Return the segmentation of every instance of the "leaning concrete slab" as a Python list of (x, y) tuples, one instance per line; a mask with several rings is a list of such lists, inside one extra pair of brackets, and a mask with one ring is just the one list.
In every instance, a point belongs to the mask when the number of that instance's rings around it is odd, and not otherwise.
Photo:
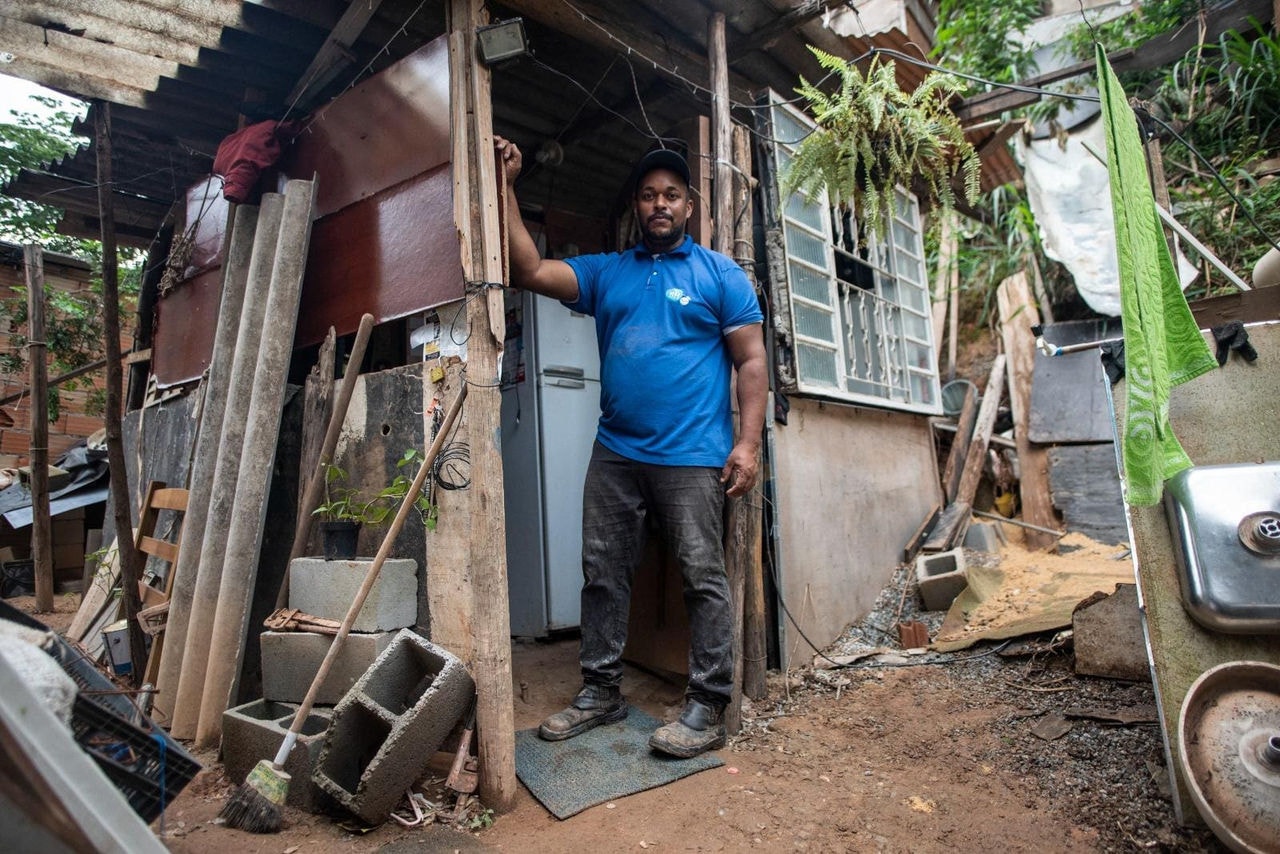
[[(261, 633), (262, 685), (263, 700), (300, 704), (306, 696), (312, 681), (332, 643), (334, 636), (310, 632), (267, 632)], [(392, 631), (364, 634), (352, 633), (348, 635), (314, 701), (317, 705), (336, 705), (361, 676), (366, 672), (395, 636)]]
[[(321, 558), (304, 557), (293, 560), (290, 565), (289, 606), (311, 615), (334, 620), (343, 620), (367, 574), (371, 560), (342, 560), (328, 561)], [(392, 631), (414, 625), (417, 618), (417, 563), (411, 559), (387, 559), (352, 627), (351, 632), (369, 632)]]
[(383, 822), (466, 711), (474, 694), (474, 682), (458, 658), (410, 631), (403, 630), (338, 705), (312, 778), (317, 786), (345, 808), (371, 825)]
[(1138, 601), (1136, 584), (1118, 584), (1114, 593), (1087, 600), (1077, 607), (1072, 616), (1075, 673), (1135, 681), (1149, 681), (1151, 677), (1142, 625), (1142, 614)]
[[(296, 704), (257, 700), (225, 711), (222, 720), (222, 757), (227, 778), (239, 784), (258, 761), (274, 757), (291, 725), (298, 708)], [(313, 707), (303, 725), (296, 743), (283, 767), (293, 780), (288, 788), (287, 803), (309, 812), (320, 812), (333, 802), (312, 781), (312, 773), (331, 720), (332, 709)]]

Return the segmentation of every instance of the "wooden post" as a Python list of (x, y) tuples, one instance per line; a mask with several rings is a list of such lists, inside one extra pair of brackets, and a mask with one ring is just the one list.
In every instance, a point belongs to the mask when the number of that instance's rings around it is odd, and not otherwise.
[(47, 350), (45, 320), (45, 295), (42, 250), (39, 245), (26, 245), (24, 249), (25, 275), (28, 292), (28, 363), (31, 393), (29, 462), (31, 475), (30, 482), (33, 516), (31, 548), (34, 561), (36, 611), (43, 613), (53, 611), (53, 574), (49, 496), (48, 407)]
[(961, 474), (964, 469), (970, 441), (976, 420), (978, 403), (976, 388), (969, 384), (966, 388), (955, 433), (942, 478), (942, 486), (945, 500), (948, 504), (956, 499)]
[(99, 210), (103, 259), (103, 312), (106, 364), (106, 395), (105, 428), (112, 500), (116, 527), (124, 615), (128, 625), (132, 668), (130, 673), (131, 681), (136, 687), (146, 661), (144, 636), (135, 616), (140, 608), (138, 581), (141, 576), (141, 562), (133, 541), (132, 515), (121, 427), (123, 374), (121, 360), (117, 252), (112, 195), (112, 174), (110, 124), (110, 104), (100, 101), (95, 104), (95, 136)]
[[(759, 479), (751, 491), (739, 501), (733, 536), (735, 541), (744, 545), (739, 557), (743, 562), (743, 635), (741, 647), (741, 690), (748, 698), (761, 699), (767, 695), (767, 632), (762, 560), (763, 486)], [(758, 288), (755, 275), (753, 204), (754, 185), (752, 165), (751, 137), (747, 128), (737, 125), (733, 129), (733, 161), (736, 168), (736, 198), (733, 256), (743, 268), (752, 284)]]
[(733, 211), (733, 183), (730, 162), (732, 143), (732, 128), (730, 116), (728, 70), (726, 50), (726, 21), (724, 13), (717, 11), (710, 16), (708, 30), (708, 45), (712, 102), (712, 148), (714, 164), (714, 180), (713, 191), (714, 201), (712, 249), (732, 257), (734, 234)]
[[(491, 85), (490, 71), (478, 61), (475, 29), (486, 21), (482, 0), (450, 0), (451, 99), (466, 99), (465, 123), (453, 125), (454, 169), (467, 162), (469, 192), (454, 195), (458, 229), (471, 235), (461, 246), (462, 267), (470, 289), (481, 289), (466, 302), (469, 327), (466, 382), (470, 384), (467, 413), (472, 469), (470, 492), (470, 573), (475, 636), (471, 667), (477, 690), (476, 722), (482, 799), (500, 814), (513, 808), (517, 789), (514, 761), (514, 719), (502, 469), (498, 442), (501, 400), (499, 390), (501, 350), (505, 335), (505, 316), (502, 291), (504, 239), (499, 220), (500, 195), (505, 192), (493, 144)], [(430, 572), (467, 572), (468, 568), (435, 565)]]
[[(1009, 392), (1020, 471), (1019, 493), (1023, 519), (1027, 522), (1045, 528), (1056, 527), (1057, 519), (1053, 508), (1049, 485), (1047, 448), (1031, 444), (1029, 430), (1032, 376), (1035, 356), (1035, 338), (1030, 328), (1039, 323), (1038, 312), (1024, 272), (1020, 272), (1003, 281), (997, 289), (997, 298), (1005, 353), (1007, 357)], [(1058, 538), (1029, 528), (1024, 536), (1029, 549), (1055, 548)]]
[(1003, 390), (1007, 358), (1005, 354), (998, 354), (995, 359), (982, 398), (960, 481), (955, 498), (955, 503), (963, 503), (971, 506), (980, 480), (988, 444), (994, 427)]

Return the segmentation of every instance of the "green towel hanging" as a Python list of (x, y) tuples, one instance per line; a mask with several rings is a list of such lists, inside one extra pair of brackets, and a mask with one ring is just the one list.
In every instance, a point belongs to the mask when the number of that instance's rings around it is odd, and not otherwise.
[(1096, 52), (1115, 229), (1125, 347), (1126, 377), (1126, 410), (1121, 439), (1127, 502), (1131, 505), (1155, 505), (1160, 499), (1165, 479), (1193, 464), (1173, 434), (1169, 420), (1169, 396), (1172, 386), (1186, 382), (1217, 366), (1186, 303), (1158, 216), (1134, 113), (1100, 45)]

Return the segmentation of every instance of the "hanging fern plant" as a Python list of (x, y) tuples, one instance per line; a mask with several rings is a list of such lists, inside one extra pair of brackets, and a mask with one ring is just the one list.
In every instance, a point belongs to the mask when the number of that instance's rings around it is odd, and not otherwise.
[(911, 189), (924, 201), (950, 208), (955, 204), (954, 180), (961, 175), (964, 199), (972, 204), (978, 196), (980, 161), (972, 145), (965, 138), (958, 120), (946, 104), (962, 88), (956, 77), (931, 71), (913, 92), (904, 92), (897, 83), (894, 64), (874, 57), (865, 76), (856, 67), (842, 59), (810, 46), (820, 65), (840, 78), (840, 86), (830, 95), (802, 78), (798, 91), (819, 127), (800, 143), (781, 183), (784, 196), (799, 190), (810, 195), (825, 186), (833, 206), (851, 203), (862, 221), (883, 237), (893, 219), (895, 185)]

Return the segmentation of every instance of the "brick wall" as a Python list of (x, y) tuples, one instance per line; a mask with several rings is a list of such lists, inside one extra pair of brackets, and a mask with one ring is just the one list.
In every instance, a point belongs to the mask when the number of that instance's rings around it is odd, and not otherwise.
[[(88, 416), (84, 410), (92, 392), (88, 389), (69, 390), (62, 388), (60, 418), (48, 425), (49, 458), (51, 462), (75, 444), (104, 427), (101, 416)], [(0, 408), (0, 468), (12, 468), (28, 464), (30, 443), (30, 398), (24, 397)], [(46, 252), (43, 263), (46, 290), (76, 292), (89, 290), (91, 275), (90, 265), (78, 259)], [(7, 301), (17, 297), (14, 287), (26, 287), (21, 246), (0, 242), (0, 300)], [(25, 391), (29, 384), (29, 373), (25, 370), (15, 374), (0, 372), (0, 398)], [(0, 316), (0, 352), (8, 352), (13, 348), (8, 318)], [(105, 388), (105, 368), (81, 377), (100, 389)], [(128, 351), (132, 340), (122, 335), (122, 351)], [(132, 330), (132, 324), (126, 317), (121, 325)], [(57, 370), (50, 368), (50, 380)]]

